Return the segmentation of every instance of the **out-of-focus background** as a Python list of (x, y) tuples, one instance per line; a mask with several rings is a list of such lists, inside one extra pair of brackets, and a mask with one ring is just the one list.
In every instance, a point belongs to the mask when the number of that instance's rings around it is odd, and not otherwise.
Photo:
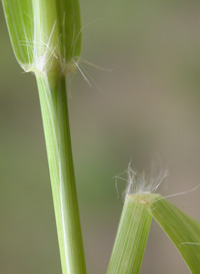
[[(89, 274), (105, 274), (123, 204), (122, 193), (127, 183), (118, 179), (119, 198), (116, 191), (114, 176), (125, 170), (132, 158), (132, 167), (139, 171), (147, 168), (152, 154), (159, 152), (164, 163), (169, 166), (170, 176), (160, 189), (163, 196), (193, 189), (200, 181), (200, 36), (199, 32), (200, 20), (200, 1), (173, 0), (161, 1), (150, 0), (134, 1), (103, 0), (99, 1), (81, 0), (83, 31), (83, 46), (82, 57), (87, 61), (106, 68), (114, 68), (111, 72), (102, 71), (83, 63), (81, 65), (92, 86), (89, 86), (78, 71), (72, 78), (69, 93), (69, 105), (75, 168), (81, 217), (87, 264)], [(0, 11), (0, 226), (0, 274), (54, 274), (61, 273), (50, 184), (36, 83), (33, 75), (22, 72), (15, 59), (10, 43), (1, 6)], [(142, 267), (141, 273), (147, 274), (190, 273), (175, 248), (158, 226), (153, 222)], [(184, 195), (174, 197), (169, 200), (200, 222), (200, 189)]]

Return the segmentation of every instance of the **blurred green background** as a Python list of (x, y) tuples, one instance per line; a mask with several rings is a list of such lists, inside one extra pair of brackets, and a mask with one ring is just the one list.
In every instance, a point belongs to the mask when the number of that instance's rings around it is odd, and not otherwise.
[[(153, 153), (159, 152), (163, 161), (169, 166), (170, 176), (160, 189), (163, 196), (192, 189), (200, 182), (200, 36), (199, 32), (200, 20), (200, 2), (195, 0), (188, 1), (184, 0), (149, 0), (135, 1), (103, 0), (99, 1), (81, 0), (83, 31), (83, 46), (82, 57), (89, 62), (108, 68), (113, 68), (112, 72), (103, 72), (85, 64), (80, 64), (91, 83), (91, 87), (85, 82), (79, 71), (72, 77), (69, 90), (69, 105), (75, 168), (88, 273), (102, 274), (106, 271), (123, 203), (122, 194), (126, 184), (118, 179), (119, 198), (116, 191), (114, 176), (126, 169), (131, 158), (133, 167), (139, 171), (145, 170)], [(15, 60), (10, 43), (1, 6), (0, 11), (0, 137), (0, 274), (53, 274), (61, 273), (51, 193), (45, 147), (37, 90), (34, 76), (23, 72)], [(153, 222), (141, 272), (147, 274), (189, 273), (179, 254), (158, 226)], [(173, 197), (169, 200), (199, 221), (200, 190), (185, 195)]]

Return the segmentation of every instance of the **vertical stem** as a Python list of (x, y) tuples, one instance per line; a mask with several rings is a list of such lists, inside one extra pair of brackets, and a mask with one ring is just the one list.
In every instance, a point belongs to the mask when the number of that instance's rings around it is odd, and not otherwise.
[(139, 274), (145, 249), (150, 227), (152, 217), (148, 211), (146, 205), (146, 201), (130, 195), (126, 197), (126, 198), (122, 212), (115, 241), (110, 260), (107, 272), (107, 274)]
[(57, 74), (50, 75), (46, 74), (41, 76), (36, 76), (42, 113), (47, 152), (53, 196), (53, 197), (58, 237), (63, 274), (82, 274), (86, 273), (83, 245), (78, 206), (74, 172), (71, 144), (67, 102), (65, 76)]

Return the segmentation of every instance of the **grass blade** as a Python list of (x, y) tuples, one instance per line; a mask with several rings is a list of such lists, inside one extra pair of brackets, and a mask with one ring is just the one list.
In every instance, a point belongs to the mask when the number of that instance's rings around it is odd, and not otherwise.
[(158, 223), (176, 246), (178, 249), (184, 260), (193, 274), (200, 274), (200, 223), (199, 223), (187, 215), (172, 204), (168, 201), (160, 196), (160, 198), (158, 198), (152, 203), (150, 205), (149, 209), (153, 217)]
[(23, 65), (33, 61), (32, 58), (33, 56), (29, 54), (30, 50), (27, 46), (27, 40), (34, 42), (33, 41), (34, 37), (33, 36), (33, 12), (32, 1), (16, 0), (12, 1), (10, 0), (2, 0), (5, 15), (8, 28), (12, 46), (16, 57), (19, 63)]

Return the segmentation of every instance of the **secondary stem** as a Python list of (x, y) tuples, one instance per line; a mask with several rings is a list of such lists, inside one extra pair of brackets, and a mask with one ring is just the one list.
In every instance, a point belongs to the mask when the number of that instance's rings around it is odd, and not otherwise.
[(107, 274), (125, 274), (139, 274), (144, 253), (151, 222), (151, 216), (147, 209), (144, 201), (142, 200), (136, 199), (130, 195), (126, 197), (126, 198), (122, 212), (114, 245), (109, 264)]
[(71, 144), (69, 123), (67, 101), (65, 77), (56, 73), (57, 74), (49, 75), (36, 76), (42, 113), (47, 152), (53, 196), (53, 197), (58, 237), (63, 274), (82, 274), (86, 273), (84, 253), (82, 241), (82, 237), (79, 214), (75, 181)]

